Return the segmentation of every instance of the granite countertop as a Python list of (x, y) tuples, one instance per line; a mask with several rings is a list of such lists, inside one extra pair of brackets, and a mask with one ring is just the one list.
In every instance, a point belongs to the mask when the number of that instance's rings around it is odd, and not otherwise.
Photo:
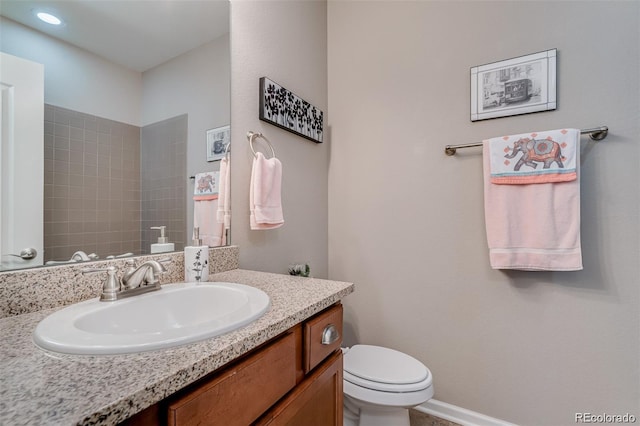
[(109, 425), (118, 423), (231, 361), (353, 292), (354, 286), (350, 283), (297, 277), (236, 269), (209, 276), (211, 281), (225, 281), (245, 284), (259, 288), (271, 297), (271, 307), (261, 318), (241, 329), (207, 340), (169, 349), (133, 354), (106, 356), (65, 355), (46, 351), (36, 347), (32, 341), (32, 333), (39, 321), (59, 308), (45, 310), (0, 319), (0, 425), (67, 425), (78, 424)]

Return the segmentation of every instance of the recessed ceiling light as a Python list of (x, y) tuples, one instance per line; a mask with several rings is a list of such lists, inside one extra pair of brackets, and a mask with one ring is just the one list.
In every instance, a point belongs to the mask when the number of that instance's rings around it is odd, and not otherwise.
[(60, 25), (64, 22), (61, 19), (50, 13), (40, 11), (42, 12), (37, 12), (36, 15), (42, 21), (52, 25)]

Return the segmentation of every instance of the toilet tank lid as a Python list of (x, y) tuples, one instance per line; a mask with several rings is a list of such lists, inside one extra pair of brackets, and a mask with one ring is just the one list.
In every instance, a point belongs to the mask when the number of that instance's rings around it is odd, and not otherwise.
[(355, 345), (348, 350), (344, 356), (344, 370), (351, 374), (367, 380), (381, 383), (396, 384), (403, 384), (416, 383), (424, 380), (428, 377), (429, 372), (425, 365), (416, 359), (404, 353), (388, 348), (370, 345)]

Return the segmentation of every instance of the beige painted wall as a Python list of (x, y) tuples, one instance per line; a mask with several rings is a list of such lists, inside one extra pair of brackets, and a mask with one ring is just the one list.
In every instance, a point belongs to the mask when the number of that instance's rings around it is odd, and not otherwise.
[[(327, 118), (326, 1), (240, 1), (234, 0), (231, 4), (231, 19), (232, 165), (232, 204), (233, 216), (231, 234), (232, 243), (240, 246), (240, 267), (270, 272), (287, 273), (288, 265), (293, 262), (309, 262), (314, 277), (327, 277), (327, 178), (330, 140), (325, 133), (325, 143), (316, 144), (258, 119), (258, 90), (259, 78), (266, 76), (324, 111)], [(261, 132), (272, 142), (277, 156), (283, 164), (282, 198), (285, 222), (284, 226), (275, 230), (253, 231), (249, 230), (249, 210), (248, 193), (252, 156), (246, 136), (248, 131)], [(260, 142), (256, 142), (256, 148), (261, 147)]]
[[(329, 1), (328, 12), (329, 109), (332, 143), (329, 179), (329, 278), (356, 282), (356, 292), (345, 300), (348, 340), (390, 346), (409, 353), (427, 364), (434, 374), (436, 399), (522, 425), (573, 425), (576, 412), (622, 414), (629, 412), (640, 418), (639, 339), (640, 238), (639, 233), (640, 2), (371, 2)], [(562, 127), (585, 128), (608, 124), (612, 132), (601, 144), (582, 139), (582, 235), (584, 270), (579, 272), (506, 272), (489, 269), (484, 225), (481, 154), (479, 148), (462, 150), (454, 158), (443, 155), (443, 145), (475, 142), (491, 136)], [(557, 111), (471, 123), (469, 119), (469, 67), (557, 47), (558, 53), (559, 105)]]

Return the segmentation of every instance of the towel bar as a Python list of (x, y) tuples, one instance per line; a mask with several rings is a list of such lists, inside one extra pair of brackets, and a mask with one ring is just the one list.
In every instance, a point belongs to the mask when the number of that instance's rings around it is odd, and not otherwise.
[[(584, 129), (579, 132), (583, 135), (588, 134), (592, 140), (598, 141), (602, 140), (607, 137), (608, 131), (608, 126), (600, 126), (600, 127), (588, 129)], [(455, 155), (457, 149), (461, 148), (465, 148), (482, 146), (482, 142), (465, 144), (455, 145), (445, 145), (445, 153), (447, 156), (451, 156)]]
[(251, 150), (255, 156), (257, 155), (256, 151), (254, 149), (253, 145), (254, 139), (259, 138), (260, 138), (264, 139), (267, 143), (271, 151), (273, 157), (275, 158), (275, 152), (273, 147), (269, 140), (262, 134), (260, 133), (255, 133), (251, 131), (250, 131), (248, 132), (247, 133), (247, 138), (249, 142)]

